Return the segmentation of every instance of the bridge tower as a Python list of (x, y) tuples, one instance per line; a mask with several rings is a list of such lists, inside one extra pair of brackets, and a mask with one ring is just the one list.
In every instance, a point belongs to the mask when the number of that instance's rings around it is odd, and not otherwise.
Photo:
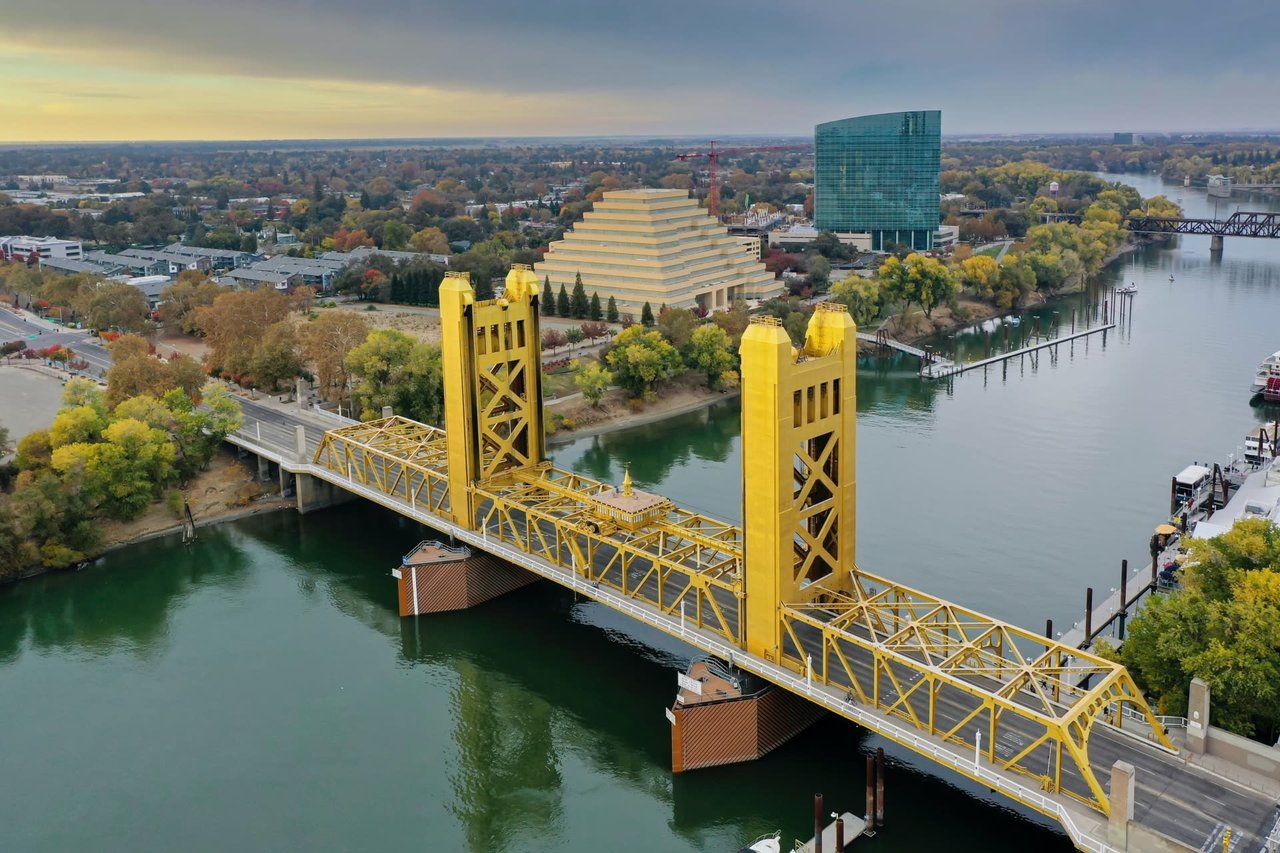
[(442, 355), (450, 503), (452, 521), (471, 530), (476, 527), (476, 508), (470, 487), (475, 483), (490, 483), (514, 471), (533, 467), (545, 460), (545, 438), (543, 430), (538, 279), (528, 265), (514, 264), (507, 277), (502, 298), (477, 301), (467, 273), (448, 272), (440, 288)]
[(856, 324), (842, 305), (820, 303), (809, 322), (803, 347), (795, 350), (784, 328), (773, 318), (754, 318), (741, 343), (744, 493), (745, 637), (746, 650), (778, 662), (783, 656), (779, 605), (827, 601), (834, 592), (852, 592), (851, 572), (855, 562), (856, 374)]

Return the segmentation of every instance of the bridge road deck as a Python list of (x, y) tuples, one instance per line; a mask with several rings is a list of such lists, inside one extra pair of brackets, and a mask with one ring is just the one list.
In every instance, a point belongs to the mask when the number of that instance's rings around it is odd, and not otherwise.
[[(1022, 752), (1019, 773), (990, 762), (987, 743), (981, 763), (974, 760), (973, 737), (986, 723), (972, 716), (982, 694), (1008, 687), (1008, 682), (976, 674), (952, 673), (973, 691), (942, 689), (935, 692), (933, 732), (918, 723), (929, 705), (927, 691), (913, 690), (921, 672), (891, 660), (888, 665), (898, 676), (885, 680), (876, 706), (851, 699), (855, 687), (839, 666), (822, 670), (819, 678), (800, 676), (784, 662), (804, 673), (805, 655), (822, 656), (822, 624), (840, 617), (836, 610), (815, 606), (792, 611), (795, 638), (779, 662), (748, 655), (738, 646), (740, 606), (734, 582), (741, 547), (733, 528), (710, 520), (683, 541), (589, 530), (576, 515), (579, 503), (556, 494), (556, 483), (538, 483), (550, 474), (527, 472), (500, 492), (485, 493), (477, 508), (480, 530), (459, 528), (444, 517), (448, 502), (442, 430), (432, 430), (405, 455), (417, 459), (422, 470), (402, 471), (392, 490), (360, 481), (349, 459), (345, 470), (318, 464), (319, 454), (301, 459), (288, 423), (246, 427), (230, 441), (252, 449), (284, 437), (272, 450), (286, 470), (322, 479), (552, 580), (691, 644), (759, 675), (1058, 820), (1081, 849), (1105, 850), (1105, 817), (1069, 796), (1043, 794), (1029, 766), (1054, 760), (1046, 744), (1032, 745), (1045, 731), (1037, 722), (1066, 708), (1046, 703), (1044, 690), (1027, 683), (1008, 694), (1027, 714), (1003, 714), (993, 755), (1004, 762)], [(1276, 814), (1274, 802), (1186, 763), (1148, 742), (1099, 720), (1086, 742), (1091, 770), (1105, 786), (1112, 762), (1123, 758), (1138, 767), (1136, 820), (1197, 850), (1221, 836), (1224, 822), (1233, 828), (1236, 851), (1257, 851)], [(884, 647), (888, 634), (854, 622), (837, 635), (842, 654), (859, 682), (874, 680), (874, 649)], [(1088, 797), (1087, 785), (1075, 766), (1062, 762), (1062, 790), (1077, 797)], [(612, 544), (582, 550), (582, 540), (612, 538)], [(311, 450), (313, 430), (306, 426), (307, 450)], [(506, 506), (503, 516), (493, 513), (497, 503)]]

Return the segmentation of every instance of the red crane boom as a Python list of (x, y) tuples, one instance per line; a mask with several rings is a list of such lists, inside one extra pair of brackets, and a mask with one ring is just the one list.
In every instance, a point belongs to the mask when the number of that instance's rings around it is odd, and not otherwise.
[(760, 146), (726, 149), (716, 149), (716, 143), (713, 139), (709, 144), (709, 150), (704, 152), (695, 151), (676, 155), (678, 160), (687, 161), (704, 157), (707, 159), (709, 168), (709, 188), (707, 198), (708, 211), (714, 217), (718, 217), (719, 189), (717, 180), (719, 160), (721, 156), (738, 156), (760, 152), (777, 151), (807, 151), (813, 146), (806, 144)]

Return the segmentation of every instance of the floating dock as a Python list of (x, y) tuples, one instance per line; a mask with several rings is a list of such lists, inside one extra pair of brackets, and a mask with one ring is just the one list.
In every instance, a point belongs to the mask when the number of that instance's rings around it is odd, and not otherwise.
[(843, 850), (837, 847), (837, 821), (833, 821), (823, 829), (820, 847), (816, 845), (817, 838), (812, 839), (796, 848), (797, 853), (815, 853), (819, 851), (823, 853), (841, 853), (850, 848), (854, 841), (864, 833), (866, 826), (866, 822), (848, 812), (843, 812), (838, 819), (843, 822)]

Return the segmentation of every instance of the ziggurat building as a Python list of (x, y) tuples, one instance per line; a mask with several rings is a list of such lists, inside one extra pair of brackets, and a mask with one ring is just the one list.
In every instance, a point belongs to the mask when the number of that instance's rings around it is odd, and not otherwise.
[(614, 296), (620, 311), (638, 317), (647, 301), (656, 315), (660, 306), (693, 308), (698, 305), (709, 311), (725, 309), (737, 300), (770, 298), (781, 291), (773, 276), (758, 260), (758, 247), (754, 252), (742, 241), (732, 236), (683, 190), (641, 189), (608, 192), (562, 240), (552, 243), (543, 261), (535, 266), (539, 279), (549, 279), (554, 293), (562, 286), (571, 291), (580, 273), (586, 294), (597, 292), (603, 302)]

